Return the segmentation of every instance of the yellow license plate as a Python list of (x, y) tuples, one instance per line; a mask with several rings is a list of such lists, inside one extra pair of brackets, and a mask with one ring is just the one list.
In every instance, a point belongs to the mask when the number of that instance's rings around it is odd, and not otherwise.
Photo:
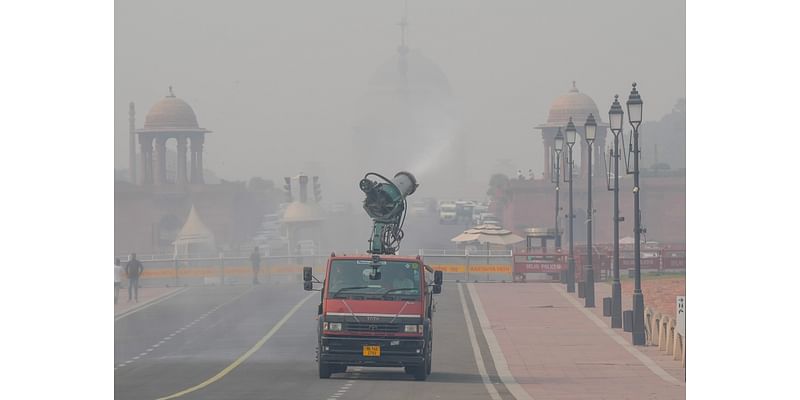
[(362, 352), (363, 356), (370, 357), (379, 357), (381, 351), (380, 346), (365, 346), (367, 345), (363, 346)]

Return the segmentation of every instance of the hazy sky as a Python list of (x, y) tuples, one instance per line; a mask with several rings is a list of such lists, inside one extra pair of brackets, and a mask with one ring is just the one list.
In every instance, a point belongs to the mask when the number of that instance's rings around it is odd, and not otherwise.
[[(314, 158), (323, 169), (335, 168), (336, 159), (330, 153), (346, 154), (352, 137), (357, 102), (367, 89), (367, 81), (378, 66), (397, 53), (402, 0), (278, 1), (117, 1), (115, 7), (115, 167), (128, 167), (128, 101), (137, 105), (137, 127), (141, 127), (147, 110), (173, 86), (176, 95), (193, 106), (201, 126), (213, 131), (206, 139), (204, 163), (222, 178), (234, 180), (258, 176), (279, 180), (283, 176), (295, 174)], [(685, 4), (681, 1), (538, 1), (412, 0), (408, 2), (408, 44), (436, 62), (447, 75), (462, 115), (460, 134), (465, 137), (470, 173), (477, 184), (467, 192), (483, 193), (497, 159), (510, 159), (519, 168), (542, 172), (541, 134), (532, 127), (545, 121), (550, 103), (576, 80), (578, 89), (594, 98), (604, 121), (615, 92), (626, 98), (632, 81), (637, 80), (644, 103), (645, 120), (658, 119), (670, 111), (678, 98), (685, 97)]]

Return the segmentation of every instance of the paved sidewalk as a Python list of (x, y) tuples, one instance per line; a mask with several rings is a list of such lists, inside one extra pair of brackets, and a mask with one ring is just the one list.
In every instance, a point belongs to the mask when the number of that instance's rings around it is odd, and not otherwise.
[[(561, 285), (542, 283), (499, 283), (474, 285), (509, 368), (516, 381), (535, 399), (685, 399), (685, 387), (674, 374), (661, 366), (666, 360), (659, 360), (645, 348), (623, 345), (630, 345), (630, 334), (617, 330), (610, 330), (610, 319), (602, 316), (602, 308), (592, 310), (582, 308), (583, 299), (578, 299), (576, 293), (567, 294)], [(598, 287), (598, 300), (603, 290)]]
[(138, 291), (138, 302), (132, 301), (134, 300), (128, 301), (128, 296), (127, 281), (124, 288), (120, 289), (118, 303), (114, 305), (114, 313), (115, 317), (146, 305), (163, 297), (171, 294), (183, 288), (171, 287), (141, 287)]

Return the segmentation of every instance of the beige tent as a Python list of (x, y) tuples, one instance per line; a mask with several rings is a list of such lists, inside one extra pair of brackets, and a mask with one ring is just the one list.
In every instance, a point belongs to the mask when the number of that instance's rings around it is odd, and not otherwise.
[(216, 247), (213, 233), (206, 226), (200, 218), (194, 206), (193, 205), (184, 225), (173, 243), (174, 247), (174, 255), (177, 257), (184, 257), (194, 255), (216, 255)]
[(468, 229), (461, 234), (451, 239), (452, 242), (459, 243), (477, 243), (489, 245), (509, 246), (524, 241), (524, 238), (512, 233), (512, 232), (495, 225), (488, 224), (484, 224)]

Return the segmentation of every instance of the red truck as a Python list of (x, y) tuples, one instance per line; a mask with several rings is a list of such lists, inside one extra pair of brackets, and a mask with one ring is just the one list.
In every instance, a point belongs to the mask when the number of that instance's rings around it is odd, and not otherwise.
[[(329, 378), (332, 373), (344, 373), (349, 366), (402, 367), (417, 380), (425, 380), (431, 371), (433, 336), (433, 316), (435, 308), (433, 294), (441, 293), (442, 271), (434, 271), (424, 263), (421, 257), (407, 257), (392, 255), (379, 255), (337, 256), (333, 253), (327, 262), (324, 282), (313, 277), (311, 267), (304, 267), (304, 290), (321, 290), (321, 302), (318, 309), (318, 340), (317, 359), (320, 378)], [(314, 289), (313, 283), (322, 283), (322, 288)]]

